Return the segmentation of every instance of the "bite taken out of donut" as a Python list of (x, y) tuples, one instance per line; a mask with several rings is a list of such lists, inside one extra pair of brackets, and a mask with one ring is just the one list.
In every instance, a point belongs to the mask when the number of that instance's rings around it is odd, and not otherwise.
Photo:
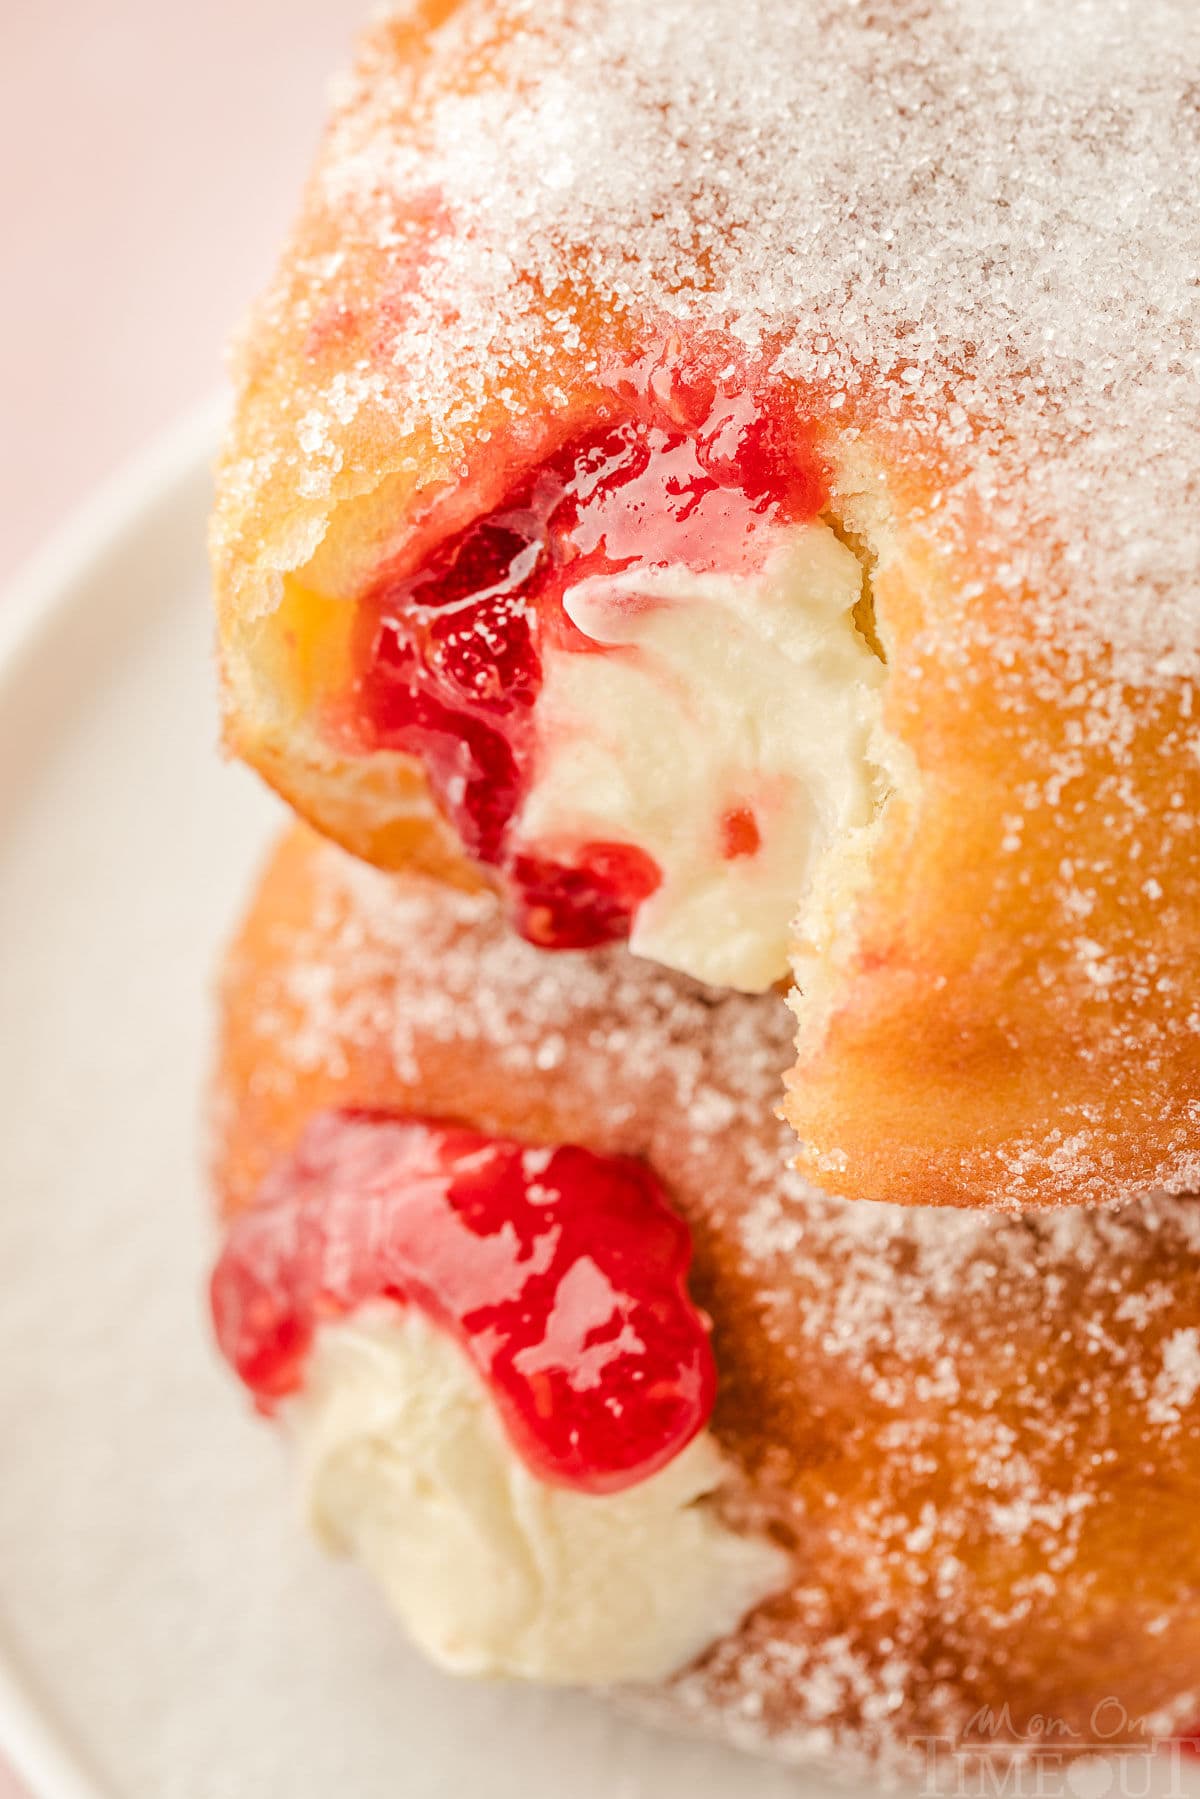
[(1111, 0), (1088, 27), (1061, 8), (1011, 11), (967, 0), (922, 17), (916, 58), (910, 9), (809, 3), (442, 0), (377, 25), (342, 96), (278, 274), (240, 346), (236, 413), (220, 471), (213, 549), (229, 743), (324, 832), (381, 866), (473, 867), (502, 893), (516, 929), (547, 951), (626, 941), (642, 957), (740, 992), (789, 985), (799, 1033), (783, 1096), (804, 1174), (832, 1193), (925, 1204), (1077, 1204), (1200, 1186), (1199, 852), (1200, 437), (1195, 400), (1194, 108), (1200, 33), (1174, 9), (1168, 40)]
[(987, 1214), (852, 1202), (817, 1194), (788, 1166), (792, 1141), (770, 1106), (792, 1033), (783, 999), (715, 991), (612, 946), (550, 957), (515, 936), (494, 890), (409, 869), (383, 875), (300, 828), (277, 849), (224, 968), (215, 1114), (220, 1247), (212, 1291), (219, 1345), (259, 1405), (293, 1433), (311, 1517), (325, 1539), (369, 1568), (417, 1641), (448, 1668), (602, 1687), (673, 1722), (793, 1759), (913, 1773), (935, 1742), (952, 1752), (1023, 1753), (1039, 1719), (1056, 1719), (1056, 1741), (1090, 1743), (1102, 1701), (1161, 1736), (1196, 1713), (1200, 1684), (1200, 1203), (1159, 1197), (1115, 1209)]

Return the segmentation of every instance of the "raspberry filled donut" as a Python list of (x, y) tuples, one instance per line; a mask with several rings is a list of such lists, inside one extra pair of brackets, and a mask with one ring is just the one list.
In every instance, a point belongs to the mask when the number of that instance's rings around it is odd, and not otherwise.
[(719, 993), (612, 946), (548, 957), (513, 934), (496, 891), (414, 870), (382, 875), (302, 830), (279, 847), (224, 970), (215, 1166), (224, 1238), (211, 1286), (219, 1347), (258, 1405), (294, 1436), (309, 1512), (324, 1539), (369, 1569), (419, 1644), (452, 1670), (606, 1687), (653, 1714), (788, 1758), (913, 1772), (932, 1744), (1014, 1752), (1048, 1718), (1059, 1742), (1095, 1744), (1097, 1705), (1117, 1706), (1151, 1738), (1192, 1717), (1200, 1694), (1200, 1210), (1192, 1199), (1145, 1199), (1120, 1210), (968, 1214), (848, 1202), (815, 1194), (788, 1166), (790, 1136), (769, 1105), (792, 1029), (782, 998)]
[(1194, 224), (1200, 17), (1175, 3), (1003, 9), (979, 0), (849, 7), (686, 0), (462, 0), (407, 9), (369, 35), (338, 108), (279, 274), (245, 334), (213, 535), (229, 743), (328, 835), (380, 865), (455, 870), (464, 851), (532, 944), (563, 951), (614, 943), (715, 986), (755, 992), (790, 983), (799, 1043), (785, 1094), (804, 1173), (829, 1191), (923, 1204), (1068, 1204), (1200, 1185), (1196, 675), (1200, 665), (1200, 442)]

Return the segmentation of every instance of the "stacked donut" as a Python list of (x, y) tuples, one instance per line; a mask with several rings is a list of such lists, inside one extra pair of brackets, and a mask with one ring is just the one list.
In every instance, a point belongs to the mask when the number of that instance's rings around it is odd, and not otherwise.
[(1101, 0), (1086, 12), (952, 0), (870, 7), (718, 0), (427, 0), (374, 28), (343, 94), (278, 276), (245, 333), (213, 534), (228, 740), (303, 816), (269, 864), (224, 972), (215, 1110), (222, 1244), (211, 1287), (218, 1345), (257, 1403), (292, 1434), (313, 1524), (372, 1572), (415, 1639), (450, 1669), (606, 1687), (678, 1721), (783, 1755), (904, 1772), (939, 1754), (1032, 1754), (1047, 1719), (1057, 1745), (1169, 1735), (1200, 1703), (1200, 939), (1200, 321), (1195, 214), (1200, 18), (1178, 0)]

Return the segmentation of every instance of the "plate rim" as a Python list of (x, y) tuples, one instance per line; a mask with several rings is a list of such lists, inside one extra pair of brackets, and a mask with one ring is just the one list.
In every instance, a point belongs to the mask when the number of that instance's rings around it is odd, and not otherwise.
[(23, 658), (37, 649), (46, 626), (79, 597), (73, 592), (102, 558), (141, 525), (150, 513), (166, 505), (214, 456), (229, 409), (225, 395), (210, 395), (146, 442), (80, 500), (3, 582), (0, 592), (0, 706)]
[[(90, 574), (109, 552), (138, 535), (157, 514), (168, 512), (215, 452), (229, 405), (224, 395), (212, 395), (180, 416), (121, 463), (80, 501), (5, 581), (0, 596), (0, 710), (57, 623), (85, 601), (84, 586)], [(11, 1645), (0, 1642), (0, 1750), (33, 1799), (115, 1799), (86, 1768), (14, 1657)]]

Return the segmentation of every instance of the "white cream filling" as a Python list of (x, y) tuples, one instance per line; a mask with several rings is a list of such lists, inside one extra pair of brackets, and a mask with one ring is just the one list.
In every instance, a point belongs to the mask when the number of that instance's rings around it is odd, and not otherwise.
[(325, 1545), (354, 1556), (377, 1580), (414, 1639), (436, 1662), (459, 1673), (523, 1677), (548, 1683), (593, 1685), (663, 1679), (738, 1625), (745, 1613), (785, 1581), (789, 1562), (778, 1548), (728, 1530), (703, 1502), (724, 1480), (723, 1457), (706, 1431), (659, 1473), (615, 1495), (597, 1496), (545, 1483), (529, 1470), (507, 1440), (486, 1385), (457, 1343), (415, 1309), (378, 1306), (320, 1332), (302, 1393), (287, 1410), (301, 1450), (308, 1516)]
[[(566, 591), (564, 605), (572, 620), (603, 652), (547, 651), (537, 713), (539, 747), (534, 779), (517, 823), (518, 846), (567, 862), (592, 841), (631, 843), (646, 851), (662, 870), (661, 886), (638, 907), (630, 940), (634, 951), (716, 985), (760, 992), (787, 974), (790, 931), (824, 853), (844, 835), (869, 823), (881, 796), (881, 777), (868, 752), (885, 671), (852, 619), (863, 588), (860, 563), (827, 524), (816, 522), (783, 531), (760, 571), (704, 575), (678, 566), (585, 579)], [(751, 854), (723, 855), (727, 816), (750, 814), (760, 842)]]

